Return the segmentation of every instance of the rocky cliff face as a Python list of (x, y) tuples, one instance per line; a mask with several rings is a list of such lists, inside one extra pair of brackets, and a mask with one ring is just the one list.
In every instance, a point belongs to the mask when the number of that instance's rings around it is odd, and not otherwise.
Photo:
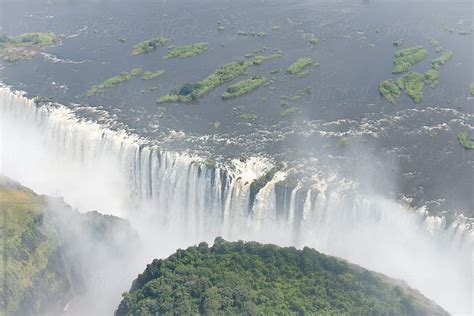
[(123, 247), (138, 242), (138, 235), (133, 232), (128, 222), (117, 217), (103, 215), (98, 212), (81, 214), (71, 208), (61, 200), (38, 195), (29, 189), (5, 177), (0, 177), (0, 208), (1, 222), (0, 231), (2, 237), (0, 251), (2, 258), (0, 266), (2, 274), (0, 292), (2, 299), (1, 308), (8, 315), (54, 314), (73, 313), (75, 307), (87, 291), (90, 272), (97, 268), (97, 261), (86, 260), (87, 256), (94, 256), (94, 252), (99, 250), (110, 256), (124, 255)]

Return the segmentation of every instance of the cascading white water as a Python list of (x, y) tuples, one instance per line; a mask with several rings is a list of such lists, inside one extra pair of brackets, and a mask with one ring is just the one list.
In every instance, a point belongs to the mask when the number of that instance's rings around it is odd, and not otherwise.
[(267, 159), (255, 157), (242, 162), (236, 159), (227, 164), (209, 166), (198, 156), (159, 149), (146, 140), (77, 117), (71, 109), (57, 105), (37, 107), (34, 102), (6, 88), (0, 88), (0, 172), (43, 194), (63, 196), (68, 203), (82, 211), (95, 209), (128, 218), (149, 245), (149, 257), (165, 256), (176, 248), (221, 236), (228, 239), (251, 239), (285, 245), (310, 246), (328, 254), (339, 256), (370, 269), (404, 280), (453, 313), (470, 313), (472, 297), (471, 255), (474, 235), (468, 224), (456, 220), (448, 228), (444, 219), (429, 216), (421, 210), (411, 210), (383, 196), (358, 194), (352, 185), (337, 178), (314, 180), (313, 185), (284, 186), (285, 172), (279, 172), (258, 192), (253, 203), (249, 203), (251, 183), (271, 169), (272, 165)]

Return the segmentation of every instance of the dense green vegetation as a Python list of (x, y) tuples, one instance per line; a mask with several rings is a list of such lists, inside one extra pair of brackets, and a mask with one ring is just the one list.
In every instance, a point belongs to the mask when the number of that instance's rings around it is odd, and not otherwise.
[(264, 62), (271, 59), (281, 58), (282, 56), (282, 52), (280, 51), (278, 51), (275, 53), (267, 56), (263, 55), (258, 55), (254, 56), (253, 64), (256, 65), (260, 65)]
[(155, 71), (145, 71), (143, 74), (142, 79), (145, 80), (150, 80), (156, 78), (165, 74), (167, 72), (164, 70), (159, 70)]
[(298, 74), (303, 71), (303, 69), (309, 66), (314, 64), (314, 61), (310, 58), (299, 58), (297, 61), (292, 64), (287, 68), (287, 72), (290, 74)]
[(380, 93), (384, 96), (387, 101), (394, 104), (401, 93), (400, 89), (395, 83), (393, 80), (385, 80), (380, 84), (379, 89)]
[(405, 91), (410, 98), (416, 103), (421, 102), (423, 95), (423, 91), (425, 80), (424, 75), (417, 72), (411, 72), (401, 77), (396, 80), (396, 84), (400, 89)]
[(447, 62), (452, 59), (453, 55), (453, 52), (449, 51), (437, 58), (432, 60), (432, 68), (435, 70), (440, 70), (441, 66), (445, 64)]
[(417, 47), (406, 48), (399, 51), (395, 53), (395, 60), (394, 58), (392, 73), (396, 74), (404, 72), (410, 69), (411, 66), (422, 61), (426, 58), (428, 54), (427, 50), (420, 46), (415, 46)]
[(41, 49), (58, 41), (62, 36), (49, 32), (43, 33), (26, 33), (14, 36), (0, 36), (0, 57), (6, 61), (11, 62), (15, 62), (22, 59), (29, 59), (35, 56)]
[[(2, 285), (0, 289), (0, 297), (6, 299), (7, 305), (0, 308), (8, 315), (16, 315), (39, 314), (44, 313), (47, 309), (54, 310), (61, 304), (65, 304), (70, 297), (69, 284), (63, 269), (60, 254), (59, 243), (55, 235), (45, 230), (43, 221), (46, 202), (42, 197), (36, 195), (32, 191), (22, 187), (8, 179), (0, 176), (0, 209), (2, 221), (0, 228), (0, 234), (2, 238), (2, 245), (0, 249), (2, 280)], [(52, 296), (56, 300), (51, 300)]]
[(181, 46), (176, 47), (170, 50), (163, 58), (164, 59), (177, 58), (175, 57), (185, 58), (194, 56), (199, 55), (205, 52), (208, 48), (208, 43), (196, 43), (194, 44), (193, 44)]
[(112, 77), (97, 85), (92, 86), (86, 93), (86, 96), (92, 96), (92, 95), (106, 91), (108, 89), (118, 85), (131, 79), (132, 77), (140, 75), (142, 73), (142, 69), (140, 68), (136, 68), (134, 69), (133, 69), (129, 72), (121, 72), (119, 75)]
[(457, 138), (461, 145), (463, 145), (466, 149), (470, 149), (470, 150), (474, 149), (474, 137), (469, 136), (469, 134), (465, 131), (461, 131), (463, 132), (458, 133)]
[(164, 37), (160, 36), (160, 37), (144, 41), (141, 42), (135, 45), (132, 49), (131, 55), (137, 55), (150, 52), (164, 45), (168, 42), (168, 39)]
[(474, 82), (472, 83), (470, 83), (469, 87), (470, 93), (473, 97), (474, 95)]
[(434, 69), (430, 69), (424, 73), (425, 83), (430, 85), (433, 86), (439, 82), (439, 71)]
[(186, 83), (179, 88), (170, 92), (169, 94), (161, 97), (156, 100), (157, 103), (177, 102), (186, 103), (195, 101), (219, 86), (240, 76), (246, 73), (251, 63), (239, 61), (241, 62), (232, 63), (222, 66), (209, 76), (201, 81), (193, 83)]
[(222, 94), (222, 99), (226, 100), (231, 98), (235, 98), (245, 94), (247, 94), (266, 84), (269, 81), (265, 77), (261, 76), (256, 76), (249, 79), (240, 81), (234, 84), (229, 86), (227, 90)]
[(293, 247), (283, 248), (273, 245), (265, 245), (254, 242), (227, 242), (217, 237), (212, 248), (203, 242), (196, 246), (181, 250), (164, 260), (155, 259), (133, 283), (129, 292), (124, 294), (115, 315), (187, 315), (194, 314), (217, 315), (378, 315), (448, 315), (442, 309), (403, 283), (369, 271), (336, 258), (327, 256), (307, 247), (300, 251)]

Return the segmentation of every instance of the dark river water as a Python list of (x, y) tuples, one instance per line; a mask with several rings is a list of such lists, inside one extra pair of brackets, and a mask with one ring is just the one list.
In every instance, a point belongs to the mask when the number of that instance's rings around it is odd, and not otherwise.
[[(393, 176), (390, 180), (374, 177), (381, 183), (391, 181), (396, 184), (390, 194), (412, 197), (415, 205), (427, 204), (435, 213), (450, 208), (472, 216), (473, 153), (463, 148), (456, 139), (457, 133), (464, 130), (473, 133), (474, 100), (469, 94), (469, 84), (473, 81), (473, 35), (461, 35), (457, 32), (472, 30), (472, 1), (466, 1), (253, 1), (191, 1), (53, 0), (45, 1), (1, 0), (0, 33), (9, 35), (50, 31), (66, 36), (60, 43), (32, 59), (14, 63), (3, 63), (0, 78), (3, 83), (27, 92), (29, 96), (43, 96), (76, 109), (78, 115), (99, 120), (108, 118), (130, 131), (173, 149), (195, 150), (211, 157), (236, 157), (262, 154), (290, 164), (308, 164), (316, 158), (326, 168), (336, 167), (350, 174), (356, 164), (376, 174), (378, 169), (390, 169)], [(255, 50), (263, 50), (265, 56), (281, 50), (282, 58), (269, 60), (258, 66), (251, 66), (248, 74), (233, 82), (262, 74), (273, 81), (253, 93), (224, 102), (220, 97), (230, 83), (224, 84), (193, 104), (156, 104), (155, 99), (186, 82), (201, 80), (226, 63), (245, 60), (244, 56)], [(391, 74), (393, 55), (398, 49), (391, 44), (403, 38), (403, 47), (421, 45), (428, 49), (428, 58), (411, 69), (422, 73), (431, 68), (431, 60), (439, 56), (429, 42), (428, 37), (436, 38), (442, 47), (453, 52), (455, 57), (441, 68), (439, 84), (434, 87), (425, 86), (422, 103), (415, 104), (404, 94), (394, 106), (381, 97), (378, 88), (381, 81), (395, 77)], [(208, 51), (193, 58), (162, 60), (168, 48), (162, 47), (149, 54), (129, 56), (134, 43), (162, 35), (170, 39), (169, 45), (181, 45), (202, 42), (210, 43)], [(136, 78), (92, 97), (84, 96), (89, 88), (119, 73), (137, 67), (147, 70), (166, 69), (165, 76), (147, 81)], [(300, 78), (286, 74), (286, 68), (299, 57), (310, 57), (321, 66), (312, 68), (310, 76)], [(313, 92), (287, 103), (298, 110), (293, 116), (282, 117), (281, 97), (299, 95), (306, 86)], [(267, 33), (264, 38), (237, 35), (239, 31)], [(349, 137), (351, 144), (341, 149), (335, 145), (342, 136)], [(240, 119), (240, 114), (255, 114), (257, 119), (249, 122)], [(313, 46), (307, 42), (313, 33), (321, 40)], [(377, 158), (367, 167), (368, 156)], [(220, 121), (220, 129), (210, 126), (216, 121)], [(226, 28), (222, 31), (217, 30), (218, 22)], [(271, 74), (274, 68), (281, 68), (282, 72)]]

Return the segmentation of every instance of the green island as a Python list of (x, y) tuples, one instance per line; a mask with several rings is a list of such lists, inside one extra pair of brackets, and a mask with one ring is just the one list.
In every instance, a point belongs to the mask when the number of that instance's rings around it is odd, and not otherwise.
[(132, 49), (131, 55), (137, 55), (145, 53), (148, 53), (166, 44), (169, 40), (166, 38), (162, 36), (160, 36), (160, 37), (144, 41), (141, 42), (135, 45)]
[(268, 79), (262, 76), (255, 76), (247, 80), (243, 80), (229, 86), (227, 90), (223, 94), (221, 98), (225, 100), (238, 97), (242, 95), (247, 94), (268, 83)]
[(341, 259), (328, 256), (308, 247), (299, 250), (293, 247), (282, 247), (254, 242), (227, 242), (218, 236), (211, 247), (204, 242), (184, 250), (178, 249), (176, 253), (165, 259), (155, 259), (133, 282), (130, 290), (124, 295), (115, 315), (165, 315), (169, 314), (186, 315), (335, 315), (448, 315), (444, 310), (402, 281), (398, 281), (349, 263)]
[(438, 83), (439, 81), (439, 71), (434, 69), (430, 69), (424, 73), (425, 83), (431, 85), (432, 87)]
[(262, 38), (266, 36), (268, 34), (264, 32), (249, 32), (243, 31), (239, 31), (238, 30), (237, 35), (244, 36), (256, 37), (257, 36)]
[(181, 46), (176, 47), (170, 50), (162, 59), (164, 60), (172, 58), (180, 57), (181, 58), (186, 58), (202, 54), (203, 53), (208, 49), (208, 43), (196, 43), (194, 44), (193, 44)]
[(424, 75), (417, 72), (411, 72), (399, 78), (395, 81), (397, 86), (402, 90), (404, 90), (411, 99), (416, 103), (422, 102), (424, 83), (425, 85), (425, 79)]
[(251, 122), (256, 121), (257, 117), (258, 119), (257, 115), (256, 115), (252, 113), (243, 113), (239, 115), (239, 117), (240, 119), (247, 122)]
[[(429, 85), (432, 87), (439, 83), (439, 72), (442, 66), (447, 62), (452, 59), (453, 54), (450, 50), (439, 57), (432, 60), (432, 68), (421, 74), (417, 72), (411, 72), (395, 80), (384, 80), (379, 87), (379, 91), (386, 100), (394, 104), (399, 96), (401, 91), (405, 91), (410, 98), (416, 103), (422, 102), (424, 84)], [(421, 46), (416, 46), (418, 47), (404, 49), (398, 52), (397, 54), (404, 51), (401, 55), (405, 56), (412, 56), (408, 59), (417, 60), (424, 59), (425, 52), (421, 52)], [(412, 62), (397, 61), (397, 58), (394, 62), (394, 74), (395, 72), (395, 64), (398, 70), (409, 69)], [(429, 38), (432, 43), (436, 44), (434, 39)], [(417, 54), (420, 57), (412, 57)]]
[(290, 74), (298, 74), (303, 71), (303, 69), (314, 64), (314, 61), (310, 58), (299, 58), (297, 61), (292, 64), (287, 68), (287, 72)]
[(155, 71), (146, 71), (143, 73), (142, 80), (151, 80), (155, 78), (159, 77), (165, 74), (167, 72), (164, 70), (159, 70)]
[(474, 95), (474, 82), (472, 82), (471, 84), (470, 82), (469, 89), (470, 93), (473, 97)]
[(255, 55), (254, 57), (253, 64), (256, 65), (260, 65), (264, 62), (268, 60), (280, 58), (282, 57), (282, 53), (280, 50), (272, 54), (267, 56), (263, 55)]
[(14, 36), (0, 36), (0, 57), (8, 62), (15, 62), (24, 59), (30, 59), (38, 54), (45, 47), (53, 44), (60, 40), (64, 36), (62, 36), (49, 32), (43, 33), (26, 33)]
[(470, 136), (466, 131), (463, 131), (458, 133), (457, 138), (460, 144), (465, 148), (470, 150), (474, 149), (474, 136)]
[(410, 69), (411, 66), (422, 61), (426, 58), (428, 54), (427, 50), (420, 46), (415, 46), (417, 47), (406, 48), (399, 51), (395, 53), (395, 60), (394, 58), (392, 73), (396, 74), (404, 72)]
[(86, 93), (86, 96), (92, 96), (95, 94), (103, 92), (110, 88), (111, 88), (129, 80), (133, 78), (132, 77), (140, 75), (142, 73), (142, 69), (140, 68), (135, 68), (128, 72), (121, 72), (120, 74), (110, 78), (101, 83), (97, 85), (92, 86)]
[(453, 56), (453, 52), (449, 51), (437, 58), (432, 60), (432, 68), (435, 70), (440, 70), (441, 66), (443, 65), (447, 62), (452, 59)]
[(201, 81), (193, 83), (185, 83), (180, 87), (161, 97), (156, 100), (157, 104), (173, 102), (186, 103), (195, 101), (219, 86), (240, 76), (247, 73), (251, 63), (240, 61), (238, 62), (230, 63), (222, 66), (209, 76)]
[(385, 80), (380, 84), (379, 89), (379, 90), (383, 97), (388, 101), (393, 104), (395, 103), (397, 98), (400, 96), (401, 92), (400, 88), (398, 86), (393, 80), (389, 79), (390, 80)]

